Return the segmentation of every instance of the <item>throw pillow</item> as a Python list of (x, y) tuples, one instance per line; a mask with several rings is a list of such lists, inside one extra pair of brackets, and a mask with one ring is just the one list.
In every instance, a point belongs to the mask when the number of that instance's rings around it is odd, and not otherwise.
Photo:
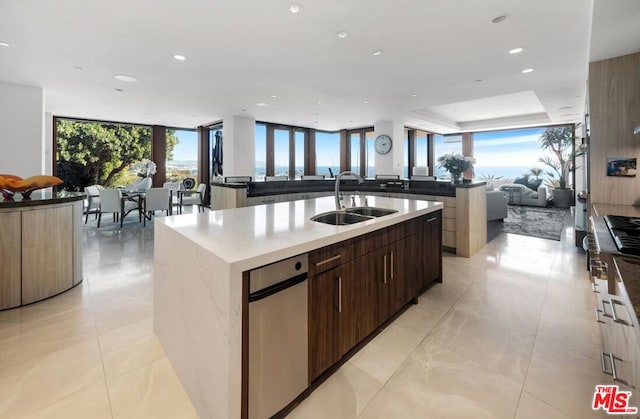
[(525, 177), (517, 177), (513, 182), (514, 184), (518, 184), (523, 185), (529, 187), (529, 181), (528, 176), (523, 176)]
[(528, 187), (536, 192), (542, 183), (543, 180), (541, 179), (531, 179), (530, 181), (529, 179)]

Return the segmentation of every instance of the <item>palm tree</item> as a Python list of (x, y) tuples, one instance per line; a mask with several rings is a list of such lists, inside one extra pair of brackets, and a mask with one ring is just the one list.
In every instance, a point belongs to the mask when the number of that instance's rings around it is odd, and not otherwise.
[(538, 180), (541, 174), (544, 172), (543, 169), (537, 168), (535, 167), (530, 169), (530, 173), (534, 176), (535, 176), (536, 180)]
[(558, 187), (562, 189), (566, 189), (566, 181), (570, 173), (573, 169), (573, 162), (576, 155), (573, 151), (573, 130), (571, 126), (563, 126), (561, 127), (551, 127), (546, 129), (540, 137), (541, 143), (541, 148), (551, 151), (552, 155), (539, 158), (539, 160), (553, 170), (546, 173), (554, 180), (557, 174)]

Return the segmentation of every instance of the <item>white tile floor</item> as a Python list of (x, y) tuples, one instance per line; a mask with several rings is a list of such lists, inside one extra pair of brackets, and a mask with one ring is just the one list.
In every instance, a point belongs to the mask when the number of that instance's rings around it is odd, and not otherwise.
[[(593, 317), (594, 299), (586, 280), (584, 256), (573, 245), (573, 230), (566, 227), (561, 242), (503, 234), (470, 259), (444, 254), (444, 282), (431, 288), (407, 311), (334, 374), (289, 416), (295, 418), (575, 418), (606, 417), (589, 409), (595, 384), (611, 382), (599, 367), (599, 331)], [(152, 273), (153, 237), (151, 228), (126, 228), (121, 231), (88, 231), (84, 233), (85, 279), (81, 285), (63, 295), (23, 308), (0, 312), (0, 418), (191, 418), (198, 417), (152, 330)]]

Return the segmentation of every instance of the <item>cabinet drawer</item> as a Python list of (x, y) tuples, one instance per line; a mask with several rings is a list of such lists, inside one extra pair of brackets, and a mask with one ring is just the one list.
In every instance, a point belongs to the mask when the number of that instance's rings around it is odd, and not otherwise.
[(319, 273), (327, 271), (353, 259), (354, 257), (354, 248), (355, 240), (346, 240), (348, 241), (341, 242), (318, 249), (309, 253), (309, 276), (313, 276)]
[(456, 208), (454, 207), (449, 207), (445, 206), (443, 209), (443, 216), (444, 218), (448, 218), (455, 219), (456, 217)]
[(443, 230), (455, 232), (456, 230), (456, 220), (452, 218), (443, 218), (443, 222), (442, 226)]

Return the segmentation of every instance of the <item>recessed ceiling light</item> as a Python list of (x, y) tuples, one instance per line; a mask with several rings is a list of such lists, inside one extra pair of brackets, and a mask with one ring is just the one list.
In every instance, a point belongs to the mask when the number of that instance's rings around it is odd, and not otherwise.
[(508, 16), (505, 14), (497, 16), (490, 21), (493, 23), (500, 23), (506, 20)]
[(185, 61), (186, 59), (186, 57), (182, 55), (178, 54), (174, 54), (176, 55), (173, 55), (173, 58), (178, 61)]
[(530, 73), (534, 71), (532, 68), (529, 68), (522, 70), (522, 73)]
[(248, 110), (244, 108), (240, 110), (243, 112), (246, 112)]
[(129, 75), (119, 74), (114, 76), (117, 80), (125, 82), (137, 82), (138, 80), (134, 77)]
[(123, 92), (124, 90), (120, 88), (115, 88), (114, 90), (119, 92)]
[(268, 105), (268, 103), (260, 102), (255, 104), (257, 105), (255, 106), (263, 107), (267, 107)]
[(277, 95), (276, 94), (272, 94), (271, 97), (272, 98), (277, 98)]
[(481, 79), (475, 79), (474, 81), (477, 83), (484, 81)]
[(412, 94), (411, 97), (415, 98), (415, 97), (419, 96), (416, 94)]
[(301, 4), (297, 3), (291, 3), (289, 6), (289, 11), (292, 13), (296, 14), (301, 12), (303, 8)]
[(519, 47), (517, 48), (516, 48), (509, 50), (509, 54), (517, 54), (523, 51), (523, 48)]
[(342, 32), (338, 32), (337, 35), (338, 38), (344, 39), (349, 36), (348, 32), (344, 31), (340, 31)]
[(376, 50), (372, 52), (372, 55), (377, 56), (379, 56), (383, 54), (383, 51), (381, 50)]
[(317, 100), (316, 103), (319, 104), (323, 104), (323, 101), (321, 100)]
[(572, 109), (572, 106), (564, 106), (557, 109), (562, 110)]
[(368, 104), (369, 102), (365, 100), (366, 101), (363, 101), (364, 104)]
[(83, 67), (79, 66), (74, 66), (73, 68), (76, 70), (83, 70)]
[(11, 45), (5, 42), (0, 42), (0, 47), (8, 47)]

